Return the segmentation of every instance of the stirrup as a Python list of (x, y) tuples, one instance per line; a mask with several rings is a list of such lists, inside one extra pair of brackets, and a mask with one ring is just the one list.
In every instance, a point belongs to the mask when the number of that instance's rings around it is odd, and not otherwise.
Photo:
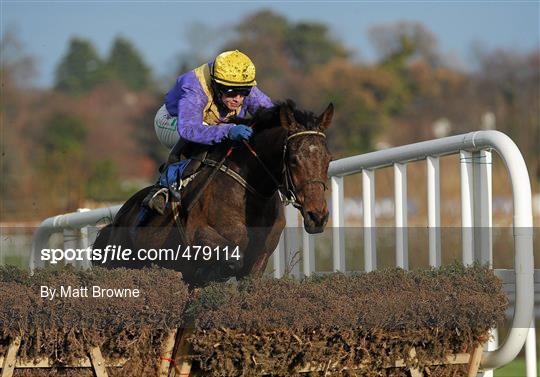
[(150, 199), (148, 202), (148, 208), (149, 208), (157, 212), (162, 215), (164, 214), (166, 205), (168, 201), (169, 195), (169, 189), (167, 188), (162, 188), (155, 192), (154, 194)]

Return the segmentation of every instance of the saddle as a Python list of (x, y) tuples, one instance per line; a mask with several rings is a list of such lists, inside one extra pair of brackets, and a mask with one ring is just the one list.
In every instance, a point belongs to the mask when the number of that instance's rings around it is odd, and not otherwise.
[[(194, 174), (198, 171), (206, 157), (210, 146), (197, 144), (186, 144), (186, 150), (176, 157), (170, 157), (167, 163), (163, 163), (159, 168), (159, 172), (161, 173), (160, 180), (164, 177), (165, 173), (170, 176), (173, 173), (178, 174), (178, 178), (183, 179), (188, 177)], [(164, 170), (173, 170), (173, 172), (167, 172)], [(169, 168), (174, 165), (173, 169)]]
[(208, 146), (204, 145), (198, 145), (192, 146), (188, 143), (188, 149), (177, 158), (178, 162), (171, 162), (171, 157), (167, 163), (160, 166), (159, 171), (161, 173), (159, 179), (160, 191), (169, 189), (173, 195), (180, 201), (180, 192), (188, 183), (192, 181), (202, 164), (208, 153)]
[(180, 202), (181, 200), (181, 190), (191, 182), (200, 168), (209, 150), (209, 146), (200, 144), (190, 143), (180, 138), (171, 151), (167, 162), (162, 164), (159, 169), (160, 175), (158, 181), (150, 190), (142, 202), (142, 206), (154, 210), (163, 215), (167, 203), (169, 202), (169, 192)]
[(191, 143), (187, 143), (181, 154), (181, 158), (183, 157), (190, 160), (182, 174), (181, 178), (186, 178), (196, 173), (200, 168), (208, 153), (210, 146), (201, 144)]

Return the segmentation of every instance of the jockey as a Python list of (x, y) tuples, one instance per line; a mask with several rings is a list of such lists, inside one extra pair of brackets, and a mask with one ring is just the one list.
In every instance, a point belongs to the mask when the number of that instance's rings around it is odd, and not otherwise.
[[(157, 112), (154, 123), (155, 130), (160, 142), (171, 150), (167, 165), (178, 162), (181, 150), (186, 141), (209, 145), (215, 144), (227, 139), (238, 141), (250, 139), (252, 129), (245, 125), (228, 123), (228, 119), (234, 116), (244, 117), (248, 114), (253, 114), (259, 107), (267, 108), (273, 105), (269, 97), (257, 88), (255, 78), (255, 67), (250, 58), (239, 50), (222, 52), (213, 61), (202, 65), (178, 77), (175, 84), (165, 96), (165, 103)], [(161, 214), (164, 213), (167, 197), (166, 191), (162, 183), (156, 185), (143, 201), (143, 205)], [(167, 174), (167, 167), (163, 173)]]

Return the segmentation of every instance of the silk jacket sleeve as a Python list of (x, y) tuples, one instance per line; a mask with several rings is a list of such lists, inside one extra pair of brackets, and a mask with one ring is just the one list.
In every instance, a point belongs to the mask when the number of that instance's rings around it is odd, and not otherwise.
[(203, 123), (203, 112), (206, 105), (206, 101), (201, 101), (196, 95), (184, 95), (178, 102), (178, 131), (181, 137), (190, 141), (203, 144), (212, 144), (220, 142), (226, 137), (233, 124), (207, 125)]
[(178, 119), (178, 131), (181, 137), (189, 141), (204, 144), (214, 144), (222, 141), (227, 135), (233, 124), (207, 125), (203, 123), (203, 112), (207, 103), (208, 99), (196, 77), (191, 71), (179, 77), (176, 84), (166, 96), (166, 105), (168, 110), (171, 115), (177, 115)]

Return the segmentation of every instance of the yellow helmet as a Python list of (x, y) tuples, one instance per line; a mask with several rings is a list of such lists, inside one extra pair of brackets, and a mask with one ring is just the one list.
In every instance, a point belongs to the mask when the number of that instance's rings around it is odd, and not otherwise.
[(256, 85), (255, 77), (256, 71), (253, 63), (248, 56), (237, 50), (220, 53), (216, 58), (213, 65), (212, 78), (216, 83), (226, 86), (240, 87), (244, 86), (252, 86)]

